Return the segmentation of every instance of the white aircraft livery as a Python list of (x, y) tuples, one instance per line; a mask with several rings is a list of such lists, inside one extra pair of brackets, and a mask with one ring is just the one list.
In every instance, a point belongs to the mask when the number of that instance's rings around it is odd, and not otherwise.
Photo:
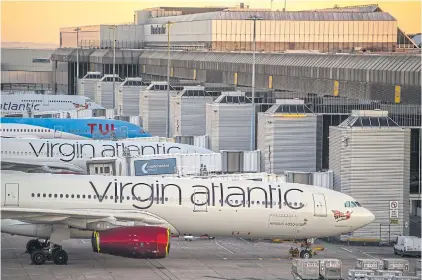
[(108, 157), (123, 156), (124, 149), (127, 149), (132, 157), (138, 157), (144, 155), (187, 153), (212, 153), (212, 151), (207, 149), (191, 145), (167, 142), (120, 141), (90, 140), (42, 139), (6, 138), (2, 138), (1, 143), (1, 168), (4, 170), (8, 169), (24, 171), (30, 169), (45, 167), (56, 168), (61, 172), (65, 170), (72, 172), (86, 172), (86, 161), (95, 157)]
[(68, 95), (44, 95), (32, 93), (26, 94), (1, 94), (0, 111), (4, 114), (26, 114), (30, 109), (32, 112), (55, 111), (68, 111), (73, 110), (96, 109), (105, 109), (100, 105), (95, 103), (89, 98), (84, 96)]
[[(175, 178), (122, 177), (87, 175), (25, 174), (7, 171), (2, 173), (1, 179), (2, 203), (1, 213), (2, 223), (1, 230), (6, 233), (37, 238), (29, 241), (26, 248), (34, 264), (41, 265), (47, 260), (53, 260), (55, 264), (67, 264), (68, 255), (62, 248), (63, 241), (72, 238), (82, 238), (91, 237), (93, 252), (133, 258), (164, 258), (169, 254), (171, 237), (180, 235), (228, 237), (305, 239), (339, 235), (346, 232), (352, 232), (374, 221), (374, 215), (349, 196), (329, 189), (293, 183), (270, 183), (251, 181), (235, 181), (204, 179)], [(310, 251), (304, 248), (299, 255), (303, 258), (311, 257)], [(37, 240), (44, 237), (45, 241)]]

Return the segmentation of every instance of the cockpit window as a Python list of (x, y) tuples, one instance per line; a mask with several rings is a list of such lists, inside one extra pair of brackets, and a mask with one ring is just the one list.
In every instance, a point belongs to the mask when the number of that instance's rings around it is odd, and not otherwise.
[(347, 209), (348, 208), (361, 207), (361, 206), (358, 202), (354, 201), (346, 201), (344, 205)]
[(90, 102), (93, 103), (93, 102), (90, 98), (86, 97), (85, 100), (86, 102)]

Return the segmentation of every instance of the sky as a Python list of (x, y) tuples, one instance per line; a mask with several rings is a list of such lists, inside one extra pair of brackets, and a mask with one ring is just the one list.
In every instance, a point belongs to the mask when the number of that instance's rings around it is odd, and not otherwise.
[[(234, 6), (242, 2), (253, 8), (270, 8), (271, 0), (215, 0), (211, 1), (207, 0), (188, 1), (178, 0), (167, 0), (157, 1), (153, 0), (121, 1), (117, 0), (113, 1), (21, 1), (1, 0), (1, 42), (29, 42), (59, 45), (59, 28), (64, 27), (105, 24), (129, 23), (133, 22), (134, 11), (159, 6), (205, 6)], [(398, 20), (399, 27), (407, 33), (421, 33), (421, 0), (405, 1), (374, 1), (360, 0), (356, 1), (342, 0), (332, 1), (286, 0), (286, 11), (325, 8), (331, 8), (336, 4), (340, 6), (378, 4), (384, 11), (388, 12)], [(284, 8), (284, 0), (274, 0), (272, 6), (273, 10)]]

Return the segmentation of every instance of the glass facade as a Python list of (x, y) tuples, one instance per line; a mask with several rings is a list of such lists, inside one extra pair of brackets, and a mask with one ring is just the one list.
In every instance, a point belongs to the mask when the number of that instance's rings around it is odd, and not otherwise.
[[(397, 39), (397, 21), (391, 21), (382, 20), (354, 21), (324, 21), (320, 20), (316, 21), (294, 20), (289, 21), (285, 20), (256, 20), (256, 51), (265, 51), (306, 50), (318, 50), (323, 52), (338, 51), (349, 51), (355, 48), (360, 48), (375, 51), (391, 51), (396, 47)], [(213, 20), (212, 25), (212, 49), (218, 51), (251, 51), (253, 48), (253, 20)]]

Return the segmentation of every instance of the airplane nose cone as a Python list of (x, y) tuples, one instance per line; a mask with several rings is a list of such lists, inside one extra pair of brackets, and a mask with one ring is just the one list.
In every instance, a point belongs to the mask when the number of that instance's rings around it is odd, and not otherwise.
[(366, 210), (364, 215), (364, 219), (365, 225), (367, 225), (375, 221), (375, 216), (372, 212), (367, 209), (364, 210)]

